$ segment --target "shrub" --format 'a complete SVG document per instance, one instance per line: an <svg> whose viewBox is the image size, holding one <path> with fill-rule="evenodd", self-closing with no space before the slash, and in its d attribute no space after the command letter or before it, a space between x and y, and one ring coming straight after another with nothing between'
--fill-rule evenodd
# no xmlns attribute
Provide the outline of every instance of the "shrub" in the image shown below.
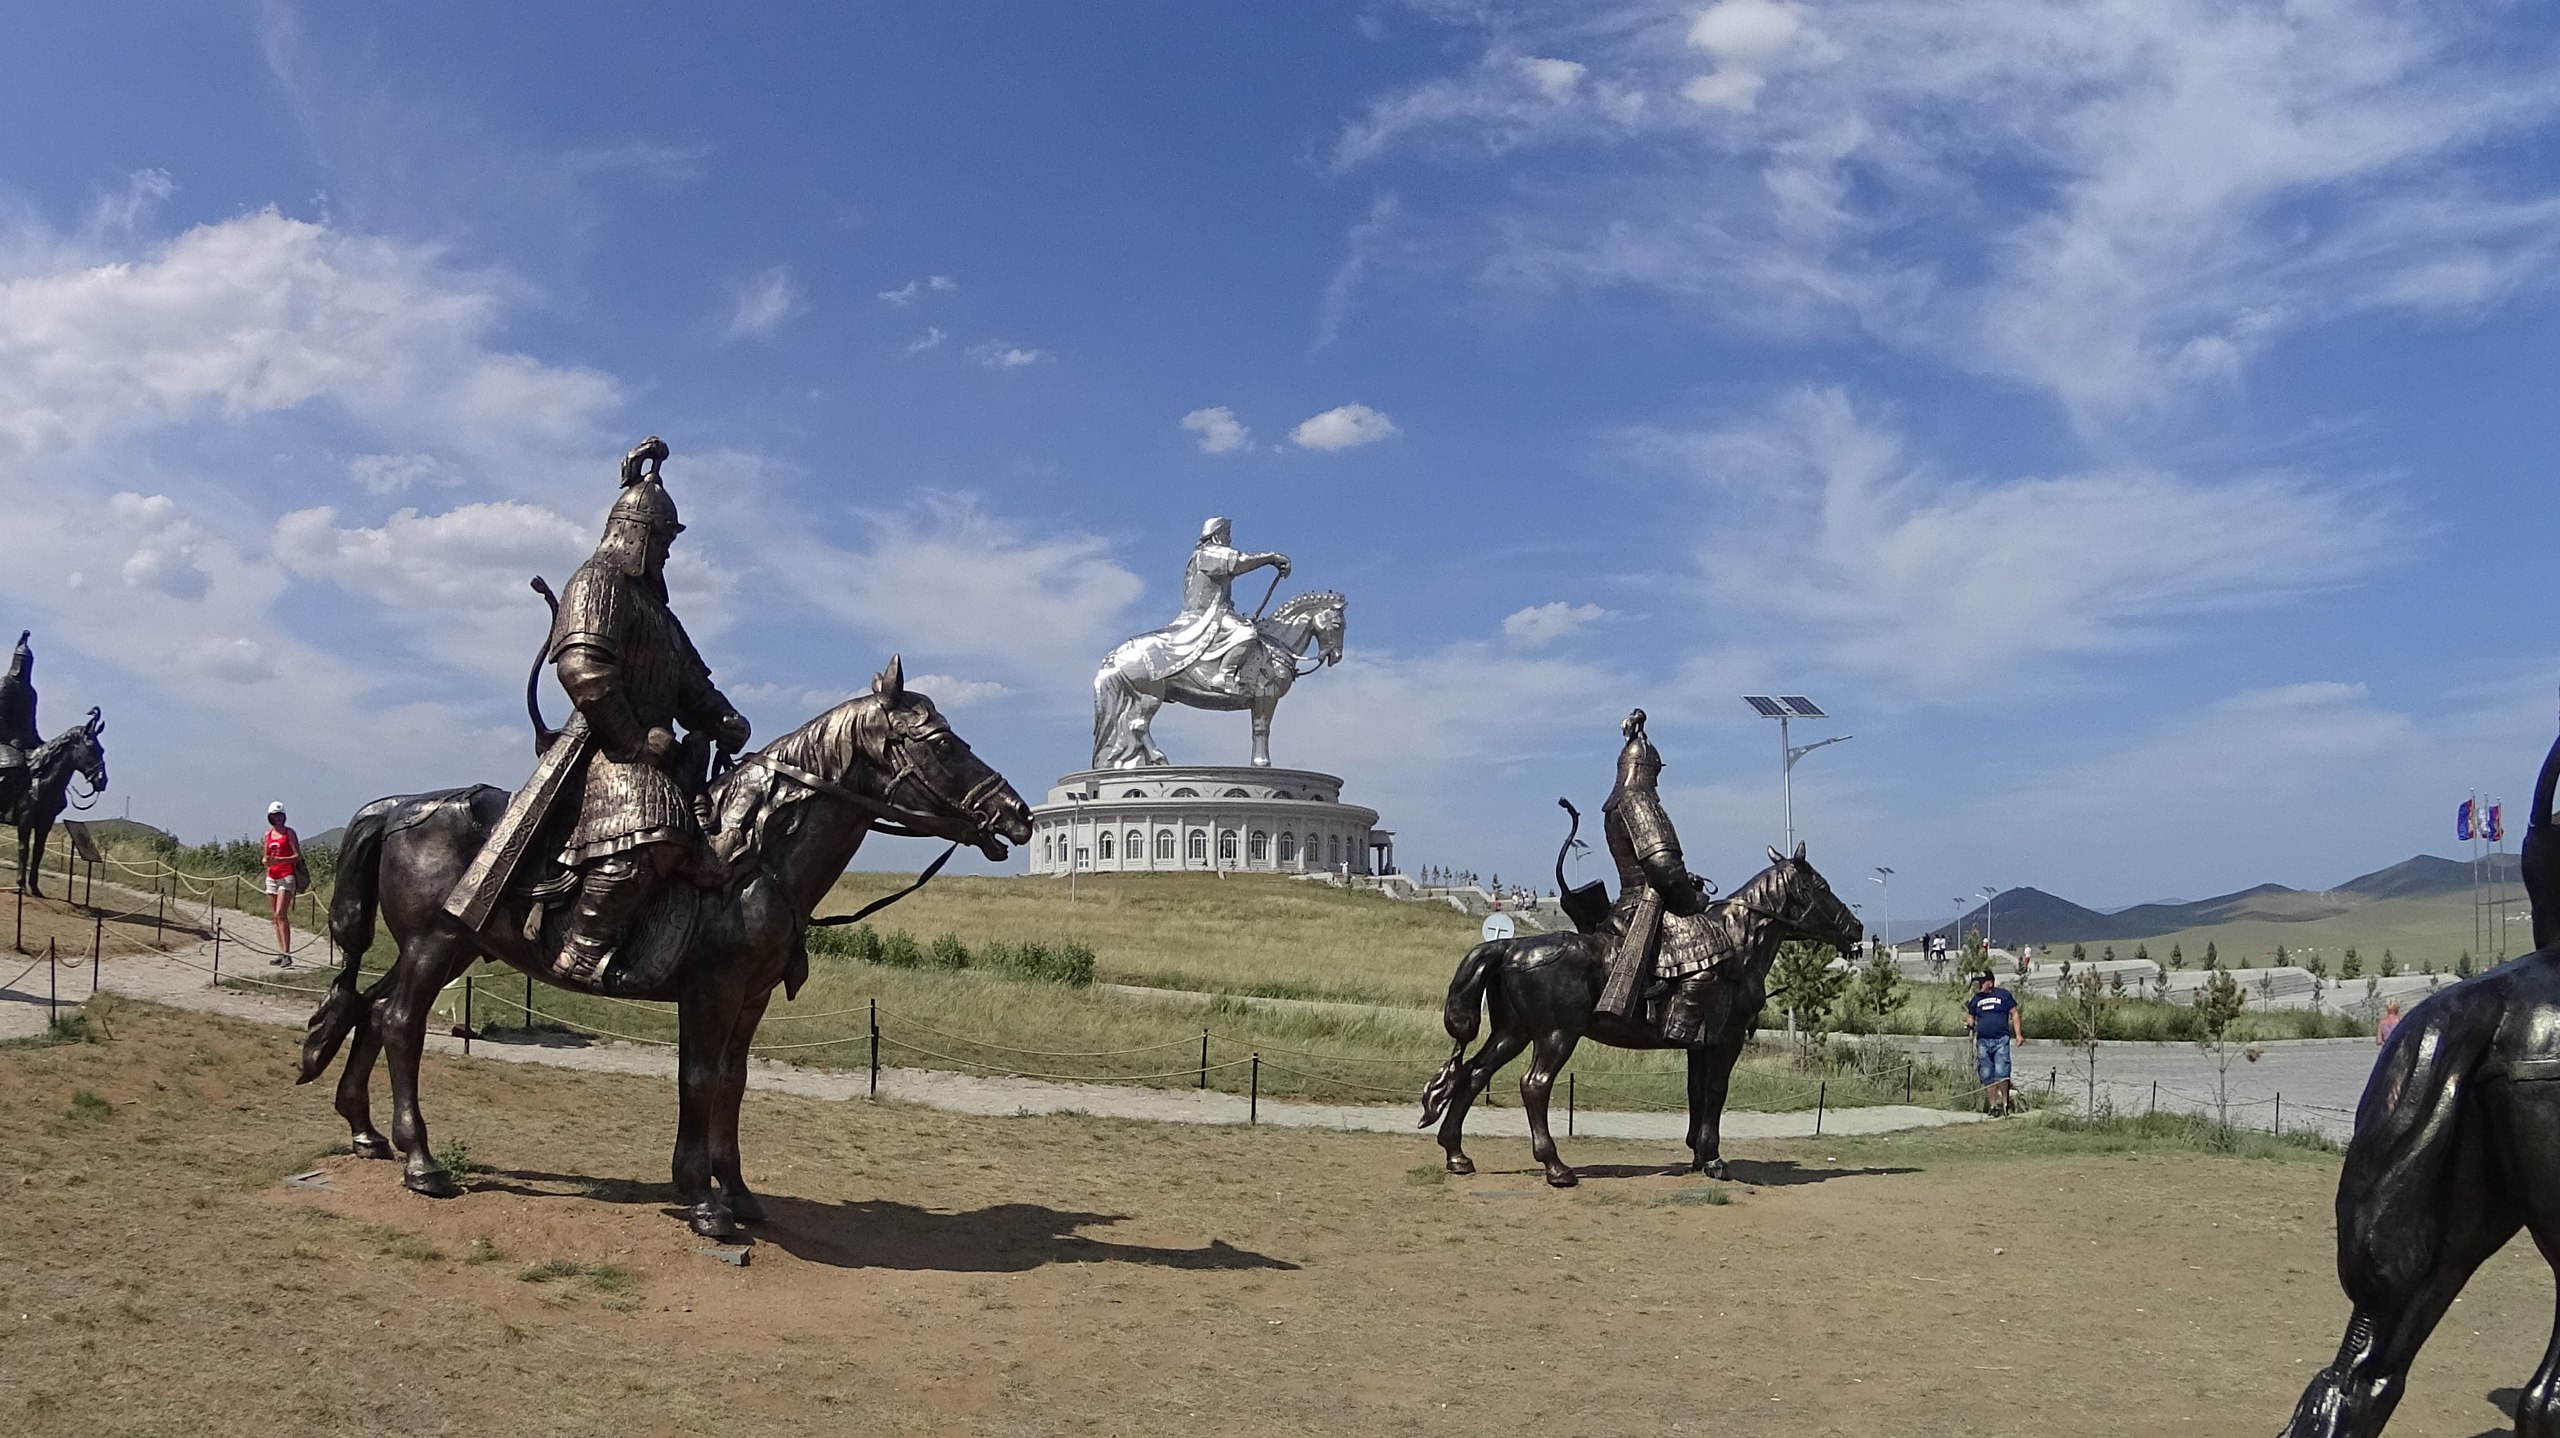
<svg viewBox="0 0 2560 1438"><path fill-rule="evenodd" d="M925 953L926 966L949 970L960 970L970 966L970 951L956 935L947 933L936 936Z"/></svg>
<svg viewBox="0 0 2560 1438"><path fill-rule="evenodd" d="M986 945L982 956L987 965L1014 977L1073 986L1089 986L1093 981L1096 956L1090 947L1079 941L1067 941L1054 947L1035 939L1016 944L999 942Z"/></svg>
<svg viewBox="0 0 2560 1438"><path fill-rule="evenodd" d="M879 937L877 951L872 961L889 967L912 968L921 967L925 961L924 951L912 935L903 930L891 930Z"/></svg>

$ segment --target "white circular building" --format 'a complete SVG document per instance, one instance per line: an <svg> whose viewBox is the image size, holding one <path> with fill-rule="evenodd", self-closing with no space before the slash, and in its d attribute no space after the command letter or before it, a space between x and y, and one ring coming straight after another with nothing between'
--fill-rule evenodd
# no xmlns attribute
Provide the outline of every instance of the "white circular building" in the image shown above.
<svg viewBox="0 0 2560 1438"><path fill-rule="evenodd" d="M1377 811L1339 802L1342 779L1323 773L1279 768L1171 765L1082 771L1065 775L1034 810L1034 836L1025 849L1033 875L1210 871L1373 874L1392 870L1392 834L1376 828Z"/></svg>

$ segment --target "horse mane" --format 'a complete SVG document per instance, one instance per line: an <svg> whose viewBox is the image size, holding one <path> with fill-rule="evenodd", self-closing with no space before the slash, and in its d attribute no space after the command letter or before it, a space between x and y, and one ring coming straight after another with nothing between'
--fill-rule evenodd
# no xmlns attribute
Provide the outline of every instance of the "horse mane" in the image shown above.
<svg viewBox="0 0 2560 1438"><path fill-rule="evenodd" d="M753 862L758 831L778 813L808 799L814 793L803 784L781 782L781 776L765 764L738 763L710 786L709 803L714 818L713 847L722 859L737 867ZM866 691L841 702L764 745L760 751L775 760L830 778L843 765L845 756L857 751L861 725L876 719L883 706L878 694Z"/></svg>
<svg viewBox="0 0 2560 1438"><path fill-rule="evenodd" d="M1281 603L1270 617L1273 621L1282 622L1308 618L1327 607L1344 604L1344 597L1339 591L1323 590L1298 594Z"/></svg>

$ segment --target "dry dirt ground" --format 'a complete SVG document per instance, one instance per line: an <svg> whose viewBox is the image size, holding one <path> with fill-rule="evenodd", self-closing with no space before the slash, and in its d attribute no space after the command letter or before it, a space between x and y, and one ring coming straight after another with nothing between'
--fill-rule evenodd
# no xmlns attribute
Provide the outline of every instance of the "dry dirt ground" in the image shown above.
<svg viewBox="0 0 2560 1438"><path fill-rule="evenodd" d="M2024 1122L1870 1138L1752 1143L1729 1186L1665 1174L1670 1145L1580 1142L1585 1187L1545 1190L1516 1139L1480 1143L1478 1177L1441 1181L1427 1138L1134 1123L1065 1115L1003 1119L749 1094L748 1166L775 1212L741 1269L716 1260L669 1215L663 1176L673 1103L658 1081L430 1058L425 1081L438 1144L466 1141L481 1171L456 1201L402 1194L393 1165L326 1156L343 1136L322 1089L287 1087L292 1034L126 1003L106 1015L107 1040L0 1052L0 1434L616 1434L1662 1434L2269 1434L2335 1341L2344 1310L2330 1274L2326 1215L2335 1159L2123 1152ZM2503 1426L2493 1401L2529 1375L2547 1333L2549 1281L2529 1250L2510 1249L2481 1274L2424 1359L2394 1433L2468 1435ZM282 1182L316 1166L325 1189Z"/></svg>

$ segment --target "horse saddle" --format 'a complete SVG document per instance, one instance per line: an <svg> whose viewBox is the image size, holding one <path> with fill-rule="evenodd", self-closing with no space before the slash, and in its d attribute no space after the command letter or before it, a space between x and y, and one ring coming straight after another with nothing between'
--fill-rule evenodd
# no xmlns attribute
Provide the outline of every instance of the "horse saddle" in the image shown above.
<svg viewBox="0 0 2560 1438"><path fill-rule="evenodd" d="M528 916L529 937L544 964L546 976L563 988L615 997L648 997L657 994L683 965L707 892L681 880L662 880L632 919L629 928L595 974L585 980L565 975L558 964L573 905L563 901L536 908ZM578 874L564 868L568 881L563 895L574 898Z"/></svg>

